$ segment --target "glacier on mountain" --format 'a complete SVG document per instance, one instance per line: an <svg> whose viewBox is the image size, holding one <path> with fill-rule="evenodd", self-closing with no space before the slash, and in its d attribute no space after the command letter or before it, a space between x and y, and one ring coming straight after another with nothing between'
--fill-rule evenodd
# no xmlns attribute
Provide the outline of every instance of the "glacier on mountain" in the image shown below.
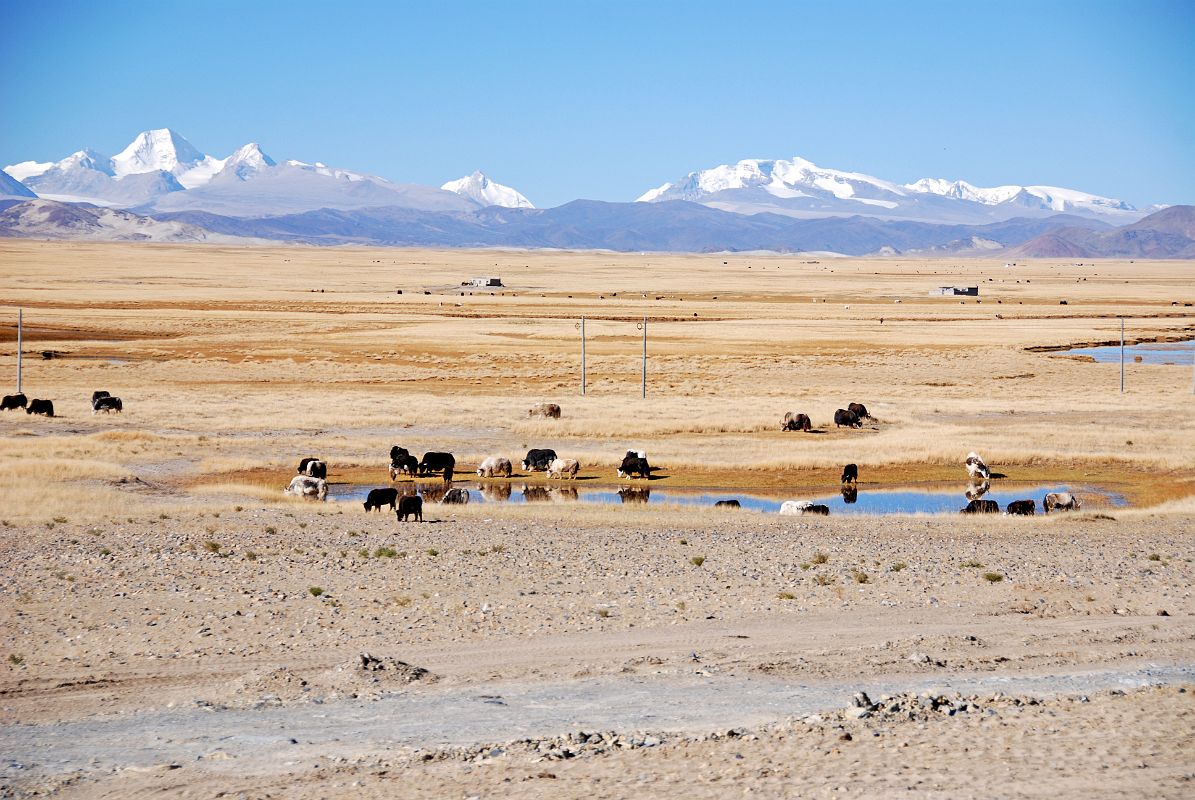
<svg viewBox="0 0 1195 800"><path fill-rule="evenodd" d="M497 206L512 208L536 208L523 194L513 188L494 182L480 171L476 171L470 175L443 184L440 189L452 192L475 201L484 207Z"/></svg>

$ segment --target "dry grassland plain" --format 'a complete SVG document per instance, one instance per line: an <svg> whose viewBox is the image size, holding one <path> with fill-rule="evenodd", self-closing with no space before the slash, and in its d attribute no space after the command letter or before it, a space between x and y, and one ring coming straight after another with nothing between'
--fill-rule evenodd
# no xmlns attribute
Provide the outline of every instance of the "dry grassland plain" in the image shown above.
<svg viewBox="0 0 1195 800"><path fill-rule="evenodd" d="M1004 739L989 739L973 720L791 721L783 709L747 718L726 711L673 719L666 710L704 704L702 690L677 681L744 681L772 686L821 685L840 709L858 686L896 691L970 675L1043 676L1163 666L1189 676L1194 660L1195 407L1191 367L1128 363L1123 394L1117 366L1058 354L1069 345L1117 342L1123 316L1130 342L1195 338L1195 266L1190 262L956 260L386 249L240 248L0 241L0 375L15 376L15 307L24 308L24 393L54 400L57 418L0 412L0 748L14 754L0 775L4 793L74 796L243 792L248 796L723 796L726 785L773 794L798 779L810 795L1016 796L1139 793L1178 797L1191 789L1192 695L1174 688L1098 698L1069 717L1068 736L1048 737L1057 713L992 718ZM327 459L331 482L384 486L389 446L454 452L462 474L491 454L517 461L529 447L549 447L582 463L579 485L613 487L621 453L644 448L659 471L651 488L748 490L786 500L836 488L842 464L859 463L864 491L892 486L963 491L965 453L978 450L1009 487L1059 483L1099 487L1130 502L1114 509L1093 495L1082 513L1031 519L932 517L791 518L693 508L573 504L428 506L422 526L349 504L290 501L280 493L304 455ZM539 752L465 756L437 748L563 733L590 711L463 734L431 728L360 739L348 751L313 736L300 756L287 755L289 736L252 758L244 741L178 735L208 713L299 713L317 699L328 714L386 713L386 702L453 702L534 685L569 690L595 680L646 693L637 713L597 720L620 733L643 729L689 737L645 753L635 746L561 763ZM436 680L390 685L351 667L363 651L429 668ZM948 765L1008 740L991 770L976 762L953 784ZM874 416L861 430L835 428L833 411L863 401ZM692 737L741 722L765 725L733 745ZM93 389L123 397L124 414L90 414ZM780 432L786 410L810 414L814 433ZM159 738L118 748L122 718ZM979 298L928 297L937 285L979 285ZM640 397L641 320L648 318L647 399ZM1025 742L1050 762L1051 780L1037 784ZM527 408L544 401L562 405L561 420L530 419ZM586 317L587 395L580 396L580 317ZM462 288L461 280L500 275L504 288Z"/></svg>

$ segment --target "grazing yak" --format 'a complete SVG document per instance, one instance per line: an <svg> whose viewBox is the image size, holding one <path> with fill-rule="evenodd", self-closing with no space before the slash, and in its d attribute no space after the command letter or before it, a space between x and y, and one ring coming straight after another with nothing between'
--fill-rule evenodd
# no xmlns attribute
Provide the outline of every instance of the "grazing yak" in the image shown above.
<svg viewBox="0 0 1195 800"><path fill-rule="evenodd" d="M101 411L107 413L114 411L121 413L123 409L121 398L110 396L96 398L93 402L92 406L94 415Z"/></svg>
<svg viewBox="0 0 1195 800"><path fill-rule="evenodd" d="M790 412L786 412L782 424L782 431L795 431L810 432L812 427L810 417L804 413Z"/></svg>
<svg viewBox="0 0 1195 800"><path fill-rule="evenodd" d="M841 427L845 426L855 428L859 428L863 426L857 414L849 410L843 409L836 409L834 416L834 420L836 427Z"/></svg>
<svg viewBox="0 0 1195 800"><path fill-rule="evenodd" d="M27 414L35 414L44 415L48 417L55 417L52 400L44 399L32 399L26 408Z"/></svg>
<svg viewBox="0 0 1195 800"><path fill-rule="evenodd" d="M1032 499L1027 499L1010 502L1006 510L1009 515L1020 515L1033 516L1036 512L1036 502Z"/></svg>
<svg viewBox="0 0 1195 800"><path fill-rule="evenodd" d="M547 471L547 477L551 479L558 479L562 478L575 479L579 470L579 463L573 459L566 459L556 458L551 463Z"/></svg>
<svg viewBox="0 0 1195 800"><path fill-rule="evenodd" d="M389 468L390 480L393 481L397 479L398 475L405 474L412 476L416 476L418 472L419 460L414 456L407 454L396 459L392 459Z"/></svg>
<svg viewBox="0 0 1195 800"><path fill-rule="evenodd" d="M393 510L395 510L398 494L396 488L377 488L369 491L367 498L364 502L364 508L367 513L373 510L381 510L382 506L387 505Z"/></svg>
<svg viewBox="0 0 1195 800"><path fill-rule="evenodd" d="M646 503L649 501L651 489L645 486L627 486L618 488L618 494L622 503Z"/></svg>
<svg viewBox="0 0 1195 800"><path fill-rule="evenodd" d="M783 515L804 515L808 514L819 515L829 515L829 510L828 506L814 503L813 501L790 501L783 502L780 508L779 513Z"/></svg>
<svg viewBox="0 0 1195 800"><path fill-rule="evenodd" d="M850 483L857 483L858 477L858 468L856 464L853 463L845 465L841 478L841 483L845 484Z"/></svg>
<svg viewBox="0 0 1195 800"><path fill-rule="evenodd" d="M97 390L92 393L91 402L94 407L96 401L102 398L111 396L110 392L103 390Z"/></svg>
<svg viewBox="0 0 1195 800"><path fill-rule="evenodd" d="M22 393L12 395L5 395L0 406L0 410L14 410L26 408L28 403L26 395Z"/></svg>
<svg viewBox="0 0 1195 800"><path fill-rule="evenodd" d="M327 466L325 462L318 458L308 457L301 460L297 469L298 474L314 478L323 479L327 479Z"/></svg>
<svg viewBox="0 0 1195 800"><path fill-rule="evenodd" d="M551 449L537 449L533 448L528 451L526 456L522 462L522 469L525 471L546 471L557 456L556 452Z"/></svg>
<svg viewBox="0 0 1195 800"><path fill-rule="evenodd" d="M999 504L993 500L988 500L976 499L970 501L966 507L960 510L960 513L966 514L985 513L1000 513Z"/></svg>
<svg viewBox="0 0 1195 800"><path fill-rule="evenodd" d="M481 463L476 472L479 477L504 477L509 478L512 474L512 465L509 459L491 456L487 458Z"/></svg>
<svg viewBox="0 0 1195 800"><path fill-rule="evenodd" d="M1057 510L1080 510L1080 503L1077 497L1067 492L1059 492L1057 493L1049 493L1044 496L1043 503L1044 512L1048 514L1052 511Z"/></svg>
<svg viewBox="0 0 1195 800"><path fill-rule="evenodd" d="M451 453L443 452L426 452L418 466L418 474L422 476L438 473L442 473L445 482L451 482L455 466L455 458Z"/></svg>
<svg viewBox="0 0 1195 800"><path fill-rule="evenodd" d="M561 414L561 409L558 404L550 403L539 403L532 407L528 412L530 417L536 417L556 419L560 418Z"/></svg>
<svg viewBox="0 0 1195 800"><path fill-rule="evenodd" d="M648 462L645 457L639 455L637 451L628 451L617 470L617 477L622 478L638 477L640 478L649 479L651 469Z"/></svg>
<svg viewBox="0 0 1195 800"><path fill-rule="evenodd" d="M739 500L735 499L718 500L714 504L714 508L741 508L741 504Z"/></svg>
<svg viewBox="0 0 1195 800"><path fill-rule="evenodd" d="M312 498L322 501L326 501L328 486L326 479L302 475L298 475L293 478L288 486L282 490L284 494L307 498Z"/></svg>
<svg viewBox="0 0 1195 800"><path fill-rule="evenodd" d="M991 471L983 460L976 452L972 451L966 457L965 464L969 477L974 481L986 481L990 479L991 475Z"/></svg>
<svg viewBox="0 0 1195 800"><path fill-rule="evenodd" d="M864 405L860 403L853 402L848 404L847 409L855 414L859 419L872 418Z"/></svg>
<svg viewBox="0 0 1195 800"><path fill-rule="evenodd" d="M421 497L417 495L410 495L399 498L396 514L398 520L404 522L408 521L408 517L413 517L417 521L422 522L422 511L423 501Z"/></svg>
<svg viewBox="0 0 1195 800"><path fill-rule="evenodd" d="M468 504L469 500L469 494L467 489L457 487L448 490L440 501L441 504Z"/></svg>

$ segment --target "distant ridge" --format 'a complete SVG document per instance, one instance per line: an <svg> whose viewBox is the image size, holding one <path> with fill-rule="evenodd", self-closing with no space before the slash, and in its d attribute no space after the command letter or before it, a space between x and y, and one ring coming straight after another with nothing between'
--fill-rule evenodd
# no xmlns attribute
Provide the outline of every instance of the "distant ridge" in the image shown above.
<svg viewBox="0 0 1195 800"><path fill-rule="evenodd" d="M1170 207L1154 213L1137 222L1109 231L1097 231L1072 227L1066 227L1040 235L1010 249L1010 255L1024 257L1102 258L1109 257L1154 258L1195 258L1195 206L1184 205Z"/></svg>

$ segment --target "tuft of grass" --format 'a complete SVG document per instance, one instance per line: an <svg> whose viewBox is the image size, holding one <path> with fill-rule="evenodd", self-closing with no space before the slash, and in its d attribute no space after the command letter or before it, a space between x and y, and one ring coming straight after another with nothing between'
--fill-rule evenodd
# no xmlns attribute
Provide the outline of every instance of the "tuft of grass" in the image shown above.
<svg viewBox="0 0 1195 800"><path fill-rule="evenodd" d="M687 610L687 603L683 601L678 601L675 605L676 609L683 612L683 611Z"/></svg>
<svg viewBox="0 0 1195 800"><path fill-rule="evenodd" d="M235 511L239 512L243 511L243 506L239 505L233 506Z"/></svg>
<svg viewBox="0 0 1195 800"><path fill-rule="evenodd" d="M253 562L258 559L258 554L253 551L247 551L244 556L248 561Z"/></svg>
<svg viewBox="0 0 1195 800"><path fill-rule="evenodd" d="M324 590L320 587L316 586L311 586L308 590L311 595L318 598L324 594Z"/></svg>
<svg viewBox="0 0 1195 800"><path fill-rule="evenodd" d="M507 549L505 545L499 544L495 544L490 547L490 552L495 553L504 553Z"/></svg>
<svg viewBox="0 0 1195 800"><path fill-rule="evenodd" d="M853 580L858 584L866 584L870 583L870 576L865 571L854 571L852 574Z"/></svg>
<svg viewBox="0 0 1195 800"><path fill-rule="evenodd" d="M897 562L892 564L890 568L891 572L899 572L907 568L907 564L904 562Z"/></svg>
<svg viewBox="0 0 1195 800"><path fill-rule="evenodd" d="M686 538L682 538L678 541L680 545L688 545L688 541Z"/></svg>
<svg viewBox="0 0 1195 800"><path fill-rule="evenodd" d="M276 533L276 528L273 526L266 526L264 529L264 533L272 535Z"/></svg>
<svg viewBox="0 0 1195 800"><path fill-rule="evenodd" d="M8 662L14 665L18 666L24 663L24 657L17 654L13 653L8 656Z"/></svg>
<svg viewBox="0 0 1195 800"><path fill-rule="evenodd" d="M689 559L689 561L691 564L698 567L702 566L705 561L705 556L694 556Z"/></svg>
<svg viewBox="0 0 1195 800"><path fill-rule="evenodd" d="M973 559L967 560L969 561L962 562L961 566L964 568L983 568L984 565L980 562Z"/></svg>
<svg viewBox="0 0 1195 800"><path fill-rule="evenodd" d="M221 544L215 541L209 540L204 542L204 549L209 552L214 553L218 553L221 548Z"/></svg>
<svg viewBox="0 0 1195 800"><path fill-rule="evenodd" d="M1162 560L1162 556L1156 553L1152 553L1147 556L1147 560L1156 562L1160 562Z"/></svg>
<svg viewBox="0 0 1195 800"><path fill-rule="evenodd" d="M797 596L793 593L788 591L780 591L778 594L778 599L783 600L794 600Z"/></svg>
<svg viewBox="0 0 1195 800"><path fill-rule="evenodd" d="M813 564L820 565L828 563L829 559L829 555L821 551L817 551L810 560Z"/></svg>
<svg viewBox="0 0 1195 800"><path fill-rule="evenodd" d="M393 558L397 556L397 551L389 547L380 546L374 550L374 558Z"/></svg>
<svg viewBox="0 0 1195 800"><path fill-rule="evenodd" d="M99 552L100 555L105 556L111 555L111 550L107 547L102 547Z"/></svg>
<svg viewBox="0 0 1195 800"><path fill-rule="evenodd" d="M362 548L357 551L357 556L364 558L369 558L370 554L368 548Z"/></svg>
<svg viewBox="0 0 1195 800"><path fill-rule="evenodd" d="M837 582L837 578L831 574L821 573L814 576L814 582L819 586L826 586L831 585Z"/></svg>
<svg viewBox="0 0 1195 800"><path fill-rule="evenodd" d="M170 519L169 515L168 515L164 513L160 513L158 517L161 520L166 520Z"/></svg>
<svg viewBox="0 0 1195 800"><path fill-rule="evenodd" d="M60 524L64 524L68 522L68 519L64 516L56 516L52 518L54 522Z"/></svg>
<svg viewBox="0 0 1195 800"><path fill-rule="evenodd" d="M606 608L600 608L595 610L597 616L604 619L609 618L610 614L610 610Z"/></svg>
<svg viewBox="0 0 1195 800"><path fill-rule="evenodd" d="M435 548L427 548L426 552L428 556L435 557L439 555L440 551Z"/></svg>
<svg viewBox="0 0 1195 800"><path fill-rule="evenodd" d="M996 572L986 572L983 576L984 579L990 583L997 583L1004 580L1004 575Z"/></svg>
<svg viewBox="0 0 1195 800"><path fill-rule="evenodd" d="M307 523L305 522L301 522L297 524L300 529L304 529L307 527Z"/></svg>
<svg viewBox="0 0 1195 800"><path fill-rule="evenodd" d="M406 607L412 604L412 598L408 596L399 596L394 598L394 604L399 607Z"/></svg>

